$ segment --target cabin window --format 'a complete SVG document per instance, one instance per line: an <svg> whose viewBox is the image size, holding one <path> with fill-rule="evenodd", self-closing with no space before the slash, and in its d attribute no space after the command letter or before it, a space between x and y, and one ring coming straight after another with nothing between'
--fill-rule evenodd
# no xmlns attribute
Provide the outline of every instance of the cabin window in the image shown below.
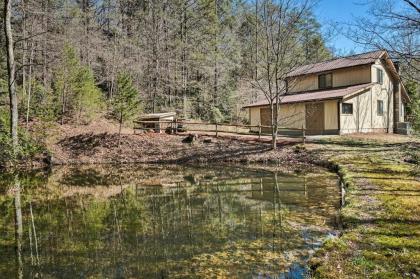
<svg viewBox="0 0 420 279"><path fill-rule="evenodd" d="M329 74L322 74L318 76L319 89L332 88L332 73L327 73Z"/></svg>
<svg viewBox="0 0 420 279"><path fill-rule="evenodd" d="M382 116L384 112L383 101L381 100L377 100L377 114L380 116Z"/></svg>
<svg viewBox="0 0 420 279"><path fill-rule="evenodd" d="M353 104L351 103L342 103L342 114L353 114Z"/></svg>
<svg viewBox="0 0 420 279"><path fill-rule="evenodd" d="M383 84L383 70L381 69L377 69L377 81L379 84Z"/></svg>

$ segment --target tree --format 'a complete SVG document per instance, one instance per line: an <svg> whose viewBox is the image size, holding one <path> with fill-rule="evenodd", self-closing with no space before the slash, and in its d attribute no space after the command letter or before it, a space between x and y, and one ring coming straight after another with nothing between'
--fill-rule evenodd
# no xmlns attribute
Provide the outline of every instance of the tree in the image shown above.
<svg viewBox="0 0 420 279"><path fill-rule="evenodd" d="M119 138L121 137L121 133L123 122L127 121L133 118L138 113L140 109L140 105L139 96L137 89L133 85L132 79L128 73L123 72L118 75L117 80L117 91L111 100L111 104L113 115L118 119L119 123Z"/></svg>
<svg viewBox="0 0 420 279"><path fill-rule="evenodd" d="M408 104L407 109L408 121L410 121L414 130L419 131L420 131L420 95L419 84L414 81L408 81L406 84L406 88L409 95L412 101Z"/></svg>
<svg viewBox="0 0 420 279"><path fill-rule="evenodd" d="M375 2L370 8L370 12L368 17L357 17L350 25L348 29L347 36L355 42L369 49L383 49L387 50L392 59L399 62L400 75L407 88L412 101L407 108L407 115L416 130L420 129L420 109L418 87L420 80L420 7L418 1L402 0L397 1L381 0Z"/></svg>
<svg viewBox="0 0 420 279"><path fill-rule="evenodd" d="M257 75L252 82L253 87L262 92L269 105L271 114L272 149L277 149L277 139L280 104L282 97L286 92L288 86L285 81L287 75L291 70L305 62L305 56L300 43L302 38L302 32L300 32L301 23L305 16L310 12L311 6L311 1L307 0L303 1L276 0L266 0L261 1L257 19L260 23L261 29L257 32L258 48L257 70L256 71Z"/></svg>
<svg viewBox="0 0 420 279"><path fill-rule="evenodd" d="M6 38L7 58L8 83L8 87L10 103L10 132L12 140L12 144L13 152L17 152L16 151L18 144L18 109L16 87L15 67L15 63L13 43L13 36L11 24L12 4L11 0L4 0L4 29Z"/></svg>
<svg viewBox="0 0 420 279"><path fill-rule="evenodd" d="M69 45L65 45L62 56L62 64L56 74L55 81L55 91L60 100L61 112L59 113L61 116L61 124L63 124L66 116L70 118L75 118L77 123L84 121L90 121L93 115L98 112L102 105L102 98L100 90L96 86L92 71L88 66L81 65L80 60L74 48Z"/></svg>
<svg viewBox="0 0 420 279"><path fill-rule="evenodd" d="M384 0L374 1L369 11L369 16L355 18L348 28L347 37L357 43L370 49L386 49L391 57L399 61L401 65L402 74L405 79L420 81L420 44L419 40L420 30L420 7L418 1L402 0L394 1Z"/></svg>

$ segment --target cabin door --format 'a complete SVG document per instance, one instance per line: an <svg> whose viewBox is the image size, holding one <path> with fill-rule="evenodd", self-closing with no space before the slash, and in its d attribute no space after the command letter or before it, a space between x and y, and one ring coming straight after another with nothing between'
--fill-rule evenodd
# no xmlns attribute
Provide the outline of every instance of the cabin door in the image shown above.
<svg viewBox="0 0 420 279"><path fill-rule="evenodd" d="M269 107L265 108L260 108L260 121L262 126L269 126L271 127L271 111ZM263 128L261 130L266 133L271 133L271 128Z"/></svg>
<svg viewBox="0 0 420 279"><path fill-rule="evenodd" d="M311 135L319 135L323 133L324 127L324 103L307 103L305 109L306 133L306 134Z"/></svg>

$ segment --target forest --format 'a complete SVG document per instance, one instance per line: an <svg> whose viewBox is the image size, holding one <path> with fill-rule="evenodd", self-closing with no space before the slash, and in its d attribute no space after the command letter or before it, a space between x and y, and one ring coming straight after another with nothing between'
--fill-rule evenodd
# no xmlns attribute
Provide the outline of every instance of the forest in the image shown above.
<svg viewBox="0 0 420 279"><path fill-rule="evenodd" d="M258 8L245 1L216 1L204 0L166 1L142 1L118 0L94 1L90 0L76 1L12 1L13 15L12 20L17 70L17 79L20 107L28 109L30 118L38 117L75 119L81 111L87 116L100 108L100 99L104 104L116 94L118 74L124 72L130 76L137 91L144 111L156 112L164 110L179 109L188 117L207 119L218 117L229 119L237 117L236 99L251 99L246 89L246 81L253 78L259 46L255 47L255 25L259 18ZM320 26L311 12L309 4L305 4L303 12L307 13L296 26L296 40L300 40L301 60L315 61L327 58L330 54L324 43L319 30ZM2 61L1 77L5 77L5 61ZM33 101L27 101L30 93ZM67 107L61 116L63 106Z"/></svg>
<svg viewBox="0 0 420 279"><path fill-rule="evenodd" d="M71 0L10 1L11 27L13 34L17 104L22 129L31 121L87 123L96 117L119 117L117 101L121 82L136 92L129 101L138 103L137 111L148 112L177 111L186 118L216 121L244 121L241 106L257 98L259 92L251 87L250 80L255 79L257 65L262 56L264 35L262 31L263 14L269 3L253 3L245 1L183 0L175 1L89 0L75 1ZM290 52L299 63L322 60L331 56L320 32L320 26L313 14L311 1L297 4L291 2L285 8L283 22L290 21L290 38L296 51ZM0 117L3 129L8 130L9 114L7 88L6 43L5 32L1 32L0 79L2 97ZM270 9L281 8L272 1Z"/></svg>
<svg viewBox="0 0 420 279"><path fill-rule="evenodd" d="M98 278L316 278L418 278L420 253L419 229L420 219L420 70L420 6L418 0L359 0L356 5L366 5L368 13L356 16L349 22L323 23L316 9L323 0L0 0L0 216L0 274L8 278ZM280 99L287 91L287 75L299 66L353 54L361 51L385 50L400 72L395 74L398 87L403 84L408 94L403 121L410 122L414 134L362 133L306 138L303 124L301 137L277 137ZM133 132L134 121L142 114L175 111L180 119L216 127L215 134L196 134L186 130L172 133ZM271 134L255 133L238 136L218 135L217 125L224 125L247 127L249 119L243 106L262 98L270 104ZM344 36L360 48L345 52L334 47L330 38ZM340 116L340 102L335 115Z"/></svg>
<svg viewBox="0 0 420 279"><path fill-rule="evenodd" d="M325 36L314 13L317 1L273 0L175 0L153 1L115 0L1 0L2 13L0 41L0 124L2 145L18 146L18 133L22 146L31 147L31 140L40 141L51 125L68 123L83 125L99 118L115 119L121 123L132 120L141 113L176 111L185 118L216 122L246 123L247 118L242 106L264 96L272 101L285 90L277 81L297 66L338 56L327 45ZM367 48L387 48L393 56L402 61L403 76L407 78L409 91L415 96L411 112L415 123L418 116L417 64L418 58L416 40L402 40L401 48L395 43L390 46L372 39L372 30L368 30L369 26L376 26L374 21L367 21L361 26L353 26L346 34ZM382 24L391 38L400 35L405 39L418 38L418 12L404 10L395 19L405 23L406 29L392 30L390 26ZM382 9L382 14L393 8L392 3ZM375 16L382 19L380 9Z"/></svg>

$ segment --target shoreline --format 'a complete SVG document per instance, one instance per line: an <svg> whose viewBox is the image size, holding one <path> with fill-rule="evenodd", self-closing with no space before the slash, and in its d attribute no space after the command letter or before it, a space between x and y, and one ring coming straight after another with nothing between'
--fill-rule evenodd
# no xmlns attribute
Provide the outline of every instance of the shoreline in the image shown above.
<svg viewBox="0 0 420 279"><path fill-rule="evenodd" d="M344 186L346 203L340 210L339 236L326 241L309 260L308 269L314 278L352 278L366 277L366 273L373 276L396 277L401 276L401 270L408 270L408 276L419 276L420 272L416 259L420 260L420 222L420 196L414 194L420 190L420 172L417 158L420 147L420 139L395 135L355 135L325 138L307 142L304 146L296 142L283 145L276 151L270 150L269 144L211 137L210 143L203 143L209 136L199 136L195 144L183 143L182 139L187 135L167 135L163 134L123 135L123 146L116 146L115 141L115 134L96 134L78 135L61 139L53 147L53 152L58 151L58 157L52 156L50 165L44 165L43 169L63 166L124 165L207 165L216 164L245 167L254 166L264 169L274 169L289 172L298 172L305 168L322 168L335 174ZM76 140L84 139L88 146L71 149L74 136ZM393 231L395 235L388 235L388 231ZM127 155L130 160L122 160Z"/></svg>

